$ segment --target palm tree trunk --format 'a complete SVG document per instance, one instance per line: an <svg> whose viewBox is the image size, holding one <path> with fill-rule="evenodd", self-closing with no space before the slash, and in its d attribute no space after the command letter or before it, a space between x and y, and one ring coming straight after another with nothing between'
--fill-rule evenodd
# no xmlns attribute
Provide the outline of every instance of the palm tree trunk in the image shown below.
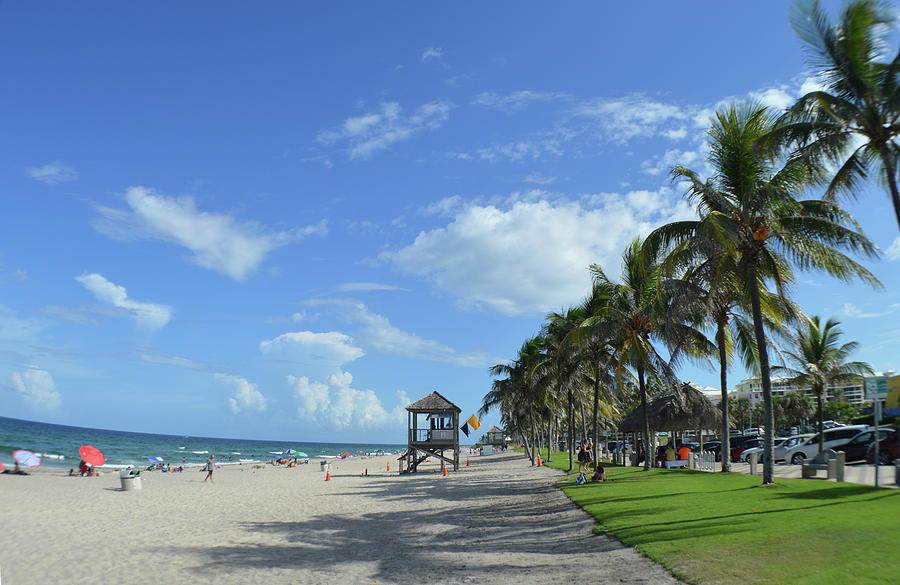
<svg viewBox="0 0 900 585"><path fill-rule="evenodd" d="M546 461L551 461L552 457L551 449L553 441L552 438L553 421L554 417L552 414L548 417L547 432L547 454Z"/></svg>
<svg viewBox="0 0 900 585"><path fill-rule="evenodd" d="M644 377L644 370L642 366L638 366L637 369L641 399L642 411L642 440L645 457L643 469L649 472L651 461L649 430L649 422L647 408L647 398Z"/></svg>
<svg viewBox="0 0 900 585"><path fill-rule="evenodd" d="M598 444L598 421L599 399L600 381L599 383L600 361L599 357L594 362L594 384L592 420L592 425L594 440L592 445L593 451L593 461L596 463L599 457Z"/></svg>
<svg viewBox="0 0 900 585"><path fill-rule="evenodd" d="M521 435L522 442L525 450L526 457L534 461L533 452L530 447L528 439L527 434L523 433Z"/></svg>
<svg viewBox="0 0 900 585"><path fill-rule="evenodd" d="M896 177L896 170L893 159L886 146L881 146L879 150L883 164L884 164L892 201L895 211L896 219L900 227L900 191L898 188Z"/></svg>
<svg viewBox="0 0 900 585"><path fill-rule="evenodd" d="M823 427L824 423L823 400L823 389L816 387L814 388L817 399L817 409L818 431L818 451L820 455L824 450L824 440Z"/></svg>
<svg viewBox="0 0 900 585"><path fill-rule="evenodd" d="M582 443L587 440L587 428L586 423L587 419L585 415L585 408L584 401L580 400L581 421L582 431Z"/></svg>
<svg viewBox="0 0 900 585"><path fill-rule="evenodd" d="M722 472L728 472L730 469L730 457L723 456L726 452L730 454L730 430L728 406L727 385L727 360L723 319L720 317L717 327L716 340L719 352L720 370L721 403L722 411L722 436L720 444L720 451L723 455L721 459L721 466Z"/></svg>
<svg viewBox="0 0 900 585"><path fill-rule="evenodd" d="M774 484L774 444L773 440L774 424L773 402L771 389L770 368L760 302L756 260L752 259L748 268L748 283L751 300L754 324L754 331L758 351L764 406L764 424L759 426L765 426L763 452L765 458L763 468L763 485Z"/></svg>
<svg viewBox="0 0 900 585"><path fill-rule="evenodd" d="M574 467L574 398L573 393L570 389L567 396L568 400L568 413L569 417L568 432L569 468L569 472L573 471Z"/></svg>
<svg viewBox="0 0 900 585"><path fill-rule="evenodd" d="M535 427L534 417L533 412L530 417L532 440L534 447L532 452L531 463L533 465L535 465L535 453L539 450L538 439Z"/></svg>

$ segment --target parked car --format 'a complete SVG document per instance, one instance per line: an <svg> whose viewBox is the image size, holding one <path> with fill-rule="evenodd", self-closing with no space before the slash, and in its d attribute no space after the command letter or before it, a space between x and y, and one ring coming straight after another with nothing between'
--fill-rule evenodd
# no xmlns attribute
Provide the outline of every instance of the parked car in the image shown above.
<svg viewBox="0 0 900 585"><path fill-rule="evenodd" d="M845 444L860 432L869 429L868 425L853 425L849 426L841 426L823 430L824 446L825 449L831 449ZM786 451L785 456L786 460L793 464L800 464L806 459L814 457L818 452L818 439L819 435L815 434L804 441L792 447Z"/></svg>
<svg viewBox="0 0 900 585"><path fill-rule="evenodd" d="M730 461L735 462L740 461L741 453L746 449L752 447L756 447L761 445L761 437L757 436L740 436L730 438Z"/></svg>
<svg viewBox="0 0 900 585"><path fill-rule="evenodd" d="M801 443L813 435L812 433L804 433L806 434L792 435L790 436L780 445L775 446L774 451L774 457L775 461L781 461L786 460L786 454L789 449Z"/></svg>
<svg viewBox="0 0 900 585"><path fill-rule="evenodd" d="M878 443L879 453L879 463L886 465L890 464L896 459L900 458L900 443L898 443L898 434L895 432L891 438L883 439ZM874 440L870 445L867 452L866 459L866 463L874 464L875 450Z"/></svg>
<svg viewBox="0 0 900 585"><path fill-rule="evenodd" d="M740 454L740 461L749 462L752 453L757 453L759 462L765 461L763 456L764 448L762 439L760 439L760 445L748 448L747 448ZM774 460L777 461L784 459L785 450L783 445L792 438L789 437L775 437L773 443Z"/></svg>
<svg viewBox="0 0 900 585"><path fill-rule="evenodd" d="M869 448L875 439L876 429L871 429L859 432L844 445L833 447L834 450L845 451L845 461L856 461L865 459ZM882 428L877 430L880 439L882 440L896 436L896 430L888 428Z"/></svg>
<svg viewBox="0 0 900 585"><path fill-rule="evenodd" d="M710 452L714 453L716 462L721 461L721 441L710 441L704 442L702 448L703 452Z"/></svg>
<svg viewBox="0 0 900 585"><path fill-rule="evenodd" d="M746 429L741 433L745 436L758 436L763 434L764 430L758 427L754 427Z"/></svg>

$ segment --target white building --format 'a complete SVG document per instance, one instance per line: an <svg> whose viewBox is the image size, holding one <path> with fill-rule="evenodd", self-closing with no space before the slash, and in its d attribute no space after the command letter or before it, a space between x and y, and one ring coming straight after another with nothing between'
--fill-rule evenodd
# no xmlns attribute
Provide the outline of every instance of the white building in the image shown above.
<svg viewBox="0 0 900 585"><path fill-rule="evenodd" d="M826 401L834 399L838 395L842 395L844 400L855 405L860 405L866 402L866 380L869 376L849 382L843 382L830 385L825 392ZM729 397L749 399L751 407L758 403L762 403L762 387L760 378L752 377L741 381L733 392L729 392ZM804 392L815 400L815 396L810 386L799 387L786 377L771 377L772 397L781 396L793 392Z"/></svg>

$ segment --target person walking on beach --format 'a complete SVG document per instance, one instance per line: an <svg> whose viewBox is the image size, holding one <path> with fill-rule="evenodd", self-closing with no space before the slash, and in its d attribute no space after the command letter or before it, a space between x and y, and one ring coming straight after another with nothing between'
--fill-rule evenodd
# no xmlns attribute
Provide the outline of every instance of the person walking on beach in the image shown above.
<svg viewBox="0 0 900 585"><path fill-rule="evenodd" d="M207 462L206 468L208 473L204 480L205 483L208 479L212 483L214 483L213 479L212 479L215 468L214 454L211 454Z"/></svg>

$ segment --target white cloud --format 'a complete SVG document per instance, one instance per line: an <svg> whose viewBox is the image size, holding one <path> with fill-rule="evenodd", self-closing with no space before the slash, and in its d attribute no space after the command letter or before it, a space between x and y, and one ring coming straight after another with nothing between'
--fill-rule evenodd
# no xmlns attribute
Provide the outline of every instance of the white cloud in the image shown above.
<svg viewBox="0 0 900 585"><path fill-rule="evenodd" d="M661 156L655 156L651 159L641 163L642 172L654 176L670 171L675 165L691 167L701 158L700 152L675 149L669 149Z"/></svg>
<svg viewBox="0 0 900 585"><path fill-rule="evenodd" d="M888 259L893 260L900 260L900 236L890 245L885 252Z"/></svg>
<svg viewBox="0 0 900 585"><path fill-rule="evenodd" d="M21 396L27 402L35 407L45 409L57 409L61 403L61 398L49 371L31 368L23 373L12 373L12 386Z"/></svg>
<svg viewBox="0 0 900 585"><path fill-rule="evenodd" d="M807 78L803 81L799 90L799 95L802 96L815 91L822 91L826 89L826 83L824 79L818 76L813 76Z"/></svg>
<svg viewBox="0 0 900 585"><path fill-rule="evenodd" d="M436 60L440 60L443 56L443 48L435 47L429 47L424 49L421 55L421 61L426 62L433 59Z"/></svg>
<svg viewBox="0 0 900 585"><path fill-rule="evenodd" d="M363 350L353 344L353 340L350 336L337 332L316 333L311 331L288 332L270 340L260 342L260 352L274 357L304 363L310 361L320 362L327 366L332 366L336 367L357 359L366 354Z"/></svg>
<svg viewBox="0 0 900 585"><path fill-rule="evenodd" d="M769 88L764 90L755 92L750 92L750 97L764 105L773 108L778 113L788 108L794 104L796 100L795 96L781 88Z"/></svg>
<svg viewBox="0 0 900 585"><path fill-rule="evenodd" d="M381 110L346 119L339 128L320 132L316 140L323 144L343 143L348 149L350 158L367 158L377 151L386 149L398 142L406 140L423 131L440 128L447 120L454 105L447 101L436 101L422 104L410 116L403 116L401 106L395 102L386 102L379 105Z"/></svg>
<svg viewBox="0 0 900 585"><path fill-rule="evenodd" d="M158 353L142 353L140 356L141 361L190 369L203 371L208 369L207 365L201 362L197 362L184 357L174 356Z"/></svg>
<svg viewBox="0 0 900 585"><path fill-rule="evenodd" d="M549 185L553 183L557 180L557 177L550 177L544 176L538 173L534 173L527 176L522 180L525 182L532 183L542 185Z"/></svg>
<svg viewBox="0 0 900 585"><path fill-rule="evenodd" d="M567 97L566 94L546 92L536 92L528 90L520 90L504 95L493 92L483 92L477 95L471 102L472 105L498 109L509 112L524 110L531 102L544 102Z"/></svg>
<svg viewBox="0 0 900 585"><path fill-rule="evenodd" d="M372 291L403 291L407 289L392 285L376 283L360 282L354 282L350 283L343 283L336 289L341 292Z"/></svg>
<svg viewBox="0 0 900 585"><path fill-rule="evenodd" d="M98 208L103 218L93 224L97 230L117 239L149 238L175 243L189 249L193 254L188 260L199 266L217 271L236 280L242 280L256 268L272 250L311 235L325 235L328 227L324 221L292 231L267 233L255 223L238 221L229 215L199 211L191 197L174 198L163 195L150 188L137 186L126 189L125 199L131 209L126 211L103 207Z"/></svg>
<svg viewBox="0 0 900 585"><path fill-rule="evenodd" d="M141 326L153 330L159 329L166 325L171 318L172 312L170 307L154 303L136 301L129 299L125 288L113 283L97 273L86 273L74 278L96 296L98 300L109 304L123 311Z"/></svg>
<svg viewBox="0 0 900 585"><path fill-rule="evenodd" d="M497 363L498 359L484 352L461 352L435 341L402 330L393 325L386 317L370 311L366 305L358 301L337 299L325 300L308 301L311 306L331 305L350 323L361 326L359 330L354 333L354 337L367 351L429 361L452 364L457 366L481 368Z"/></svg>
<svg viewBox="0 0 900 585"><path fill-rule="evenodd" d="M510 315L544 312L577 302L590 288L589 264L600 263L613 277L618 275L621 252L628 241L639 234L646 234L656 225L679 218L695 217L689 205L665 187L656 192L636 191L624 194L606 193L585 196L579 201L539 199L532 201L514 201L508 207L471 204L462 210L444 227L420 233L412 243L399 250L382 253L379 257L403 272L427 277L439 289L457 296L463 306L488 308Z"/></svg>
<svg viewBox="0 0 900 585"><path fill-rule="evenodd" d="M73 167L62 164L60 161L55 161L39 167L27 169L28 174L35 179L50 185L55 185L64 182L73 181L78 178L78 173Z"/></svg>
<svg viewBox="0 0 900 585"><path fill-rule="evenodd" d="M353 376L348 372L343 371L329 377L327 382L311 381L306 377L287 376L287 381L293 388L298 404L298 415L305 420L325 421L337 429L353 428L366 430L396 427L403 424L406 419L405 407L410 401L404 392L397 391L398 404L388 411L376 394L371 390L356 389L352 387Z"/></svg>
<svg viewBox="0 0 900 585"><path fill-rule="evenodd" d="M233 389L232 395L229 399L229 404L233 413L237 414L243 411L262 411L267 409L267 401L263 394L258 390L258 386L244 378L235 375L216 373L215 378Z"/></svg>
<svg viewBox="0 0 900 585"><path fill-rule="evenodd" d="M651 137L663 131L677 131L687 122L692 120L695 108L687 108L654 100L638 94L618 99L595 98L583 100L575 107L574 112L576 116L595 120L603 134L608 140L623 143L637 137Z"/></svg>
<svg viewBox="0 0 900 585"><path fill-rule="evenodd" d="M843 305L842 313L849 318L872 318L885 316L894 312L894 309L882 312L873 313L869 312L864 312L853 304L848 302Z"/></svg>

